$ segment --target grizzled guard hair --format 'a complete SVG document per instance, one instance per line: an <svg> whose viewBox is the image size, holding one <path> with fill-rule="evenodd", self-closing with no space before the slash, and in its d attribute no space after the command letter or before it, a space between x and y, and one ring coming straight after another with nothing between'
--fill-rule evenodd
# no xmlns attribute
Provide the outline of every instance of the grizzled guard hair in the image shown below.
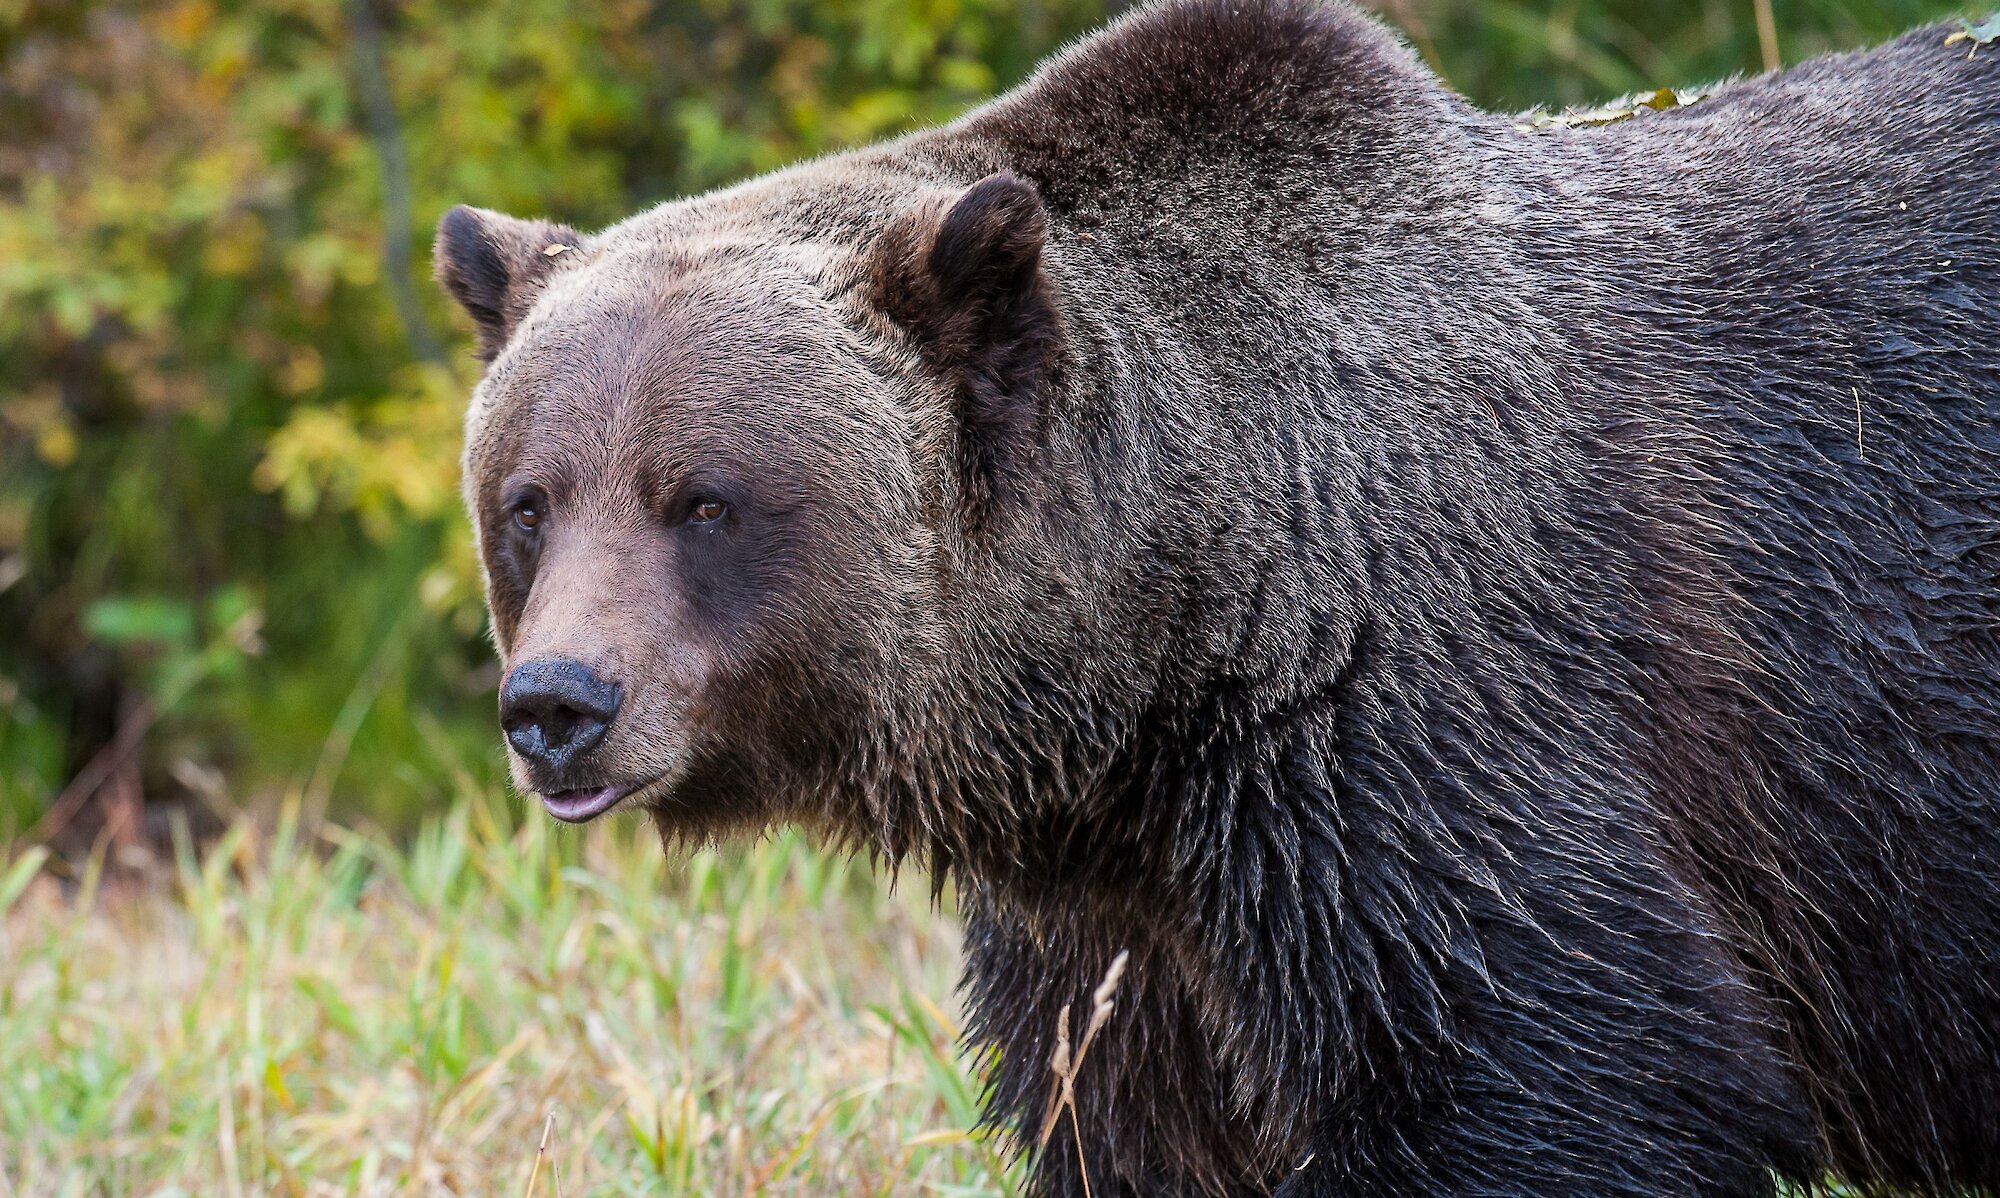
<svg viewBox="0 0 2000 1198"><path fill-rule="evenodd" d="M1115 1195L1771 1195L1778 1178L1925 1194L2000 1192L2000 53L1925 28L1882 48L1726 86L1699 103L1602 127L1525 130L1454 97L1380 26L1344 4L1306 0L1166 0L1061 53L1024 86L950 125L653 210L597 234L457 208L439 226L437 274L473 317L489 369L468 415L465 484L487 572L516 780L566 820L637 807L673 840L788 821L955 881L966 916L971 1047L988 1072L990 1118L1030 1139L1040 1129L1057 1018L1130 949L1118 1006L1077 1082L1076 1113L1034 1163L1033 1193Z"/></svg>

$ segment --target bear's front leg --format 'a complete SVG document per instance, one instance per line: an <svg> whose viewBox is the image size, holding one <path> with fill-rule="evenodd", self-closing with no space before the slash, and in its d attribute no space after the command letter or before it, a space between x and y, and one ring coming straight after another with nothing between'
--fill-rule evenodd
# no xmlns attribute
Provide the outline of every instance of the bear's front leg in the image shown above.
<svg viewBox="0 0 2000 1198"><path fill-rule="evenodd" d="M1029 1194L1060 1198L1115 1195L1316 1198L1615 1198L1768 1198L1775 1170L1801 1180L1816 1177L1811 1120L1754 991L1671 878L1630 854L1599 876L1583 877L1568 851L1519 855L1535 886L1515 888L1493 873L1485 886L1424 892L1412 882L1408 906L1339 901L1354 885L1263 885L1250 902L1212 906L1213 918L1185 919L1161 901L1012 907L975 886L965 892L970 1043L990 1070L989 1115L1035 1154ZM1072 1050L1088 1024L1092 994L1121 950L1131 951L1109 1019L1075 1072L1075 1112L1063 1111L1038 1152L1056 1090L1051 1062L1065 1005Z"/></svg>
<svg viewBox="0 0 2000 1198"><path fill-rule="evenodd" d="M1775 1191L1774 1162L1790 1150L1772 1142L1770 1130L1705 1104L1729 1101L1701 1088L1715 1079L1663 1076L1627 1056L1578 1054L1564 1062L1533 1051L1510 1063L1465 1056L1432 1062L1430 1077L1377 1081L1322 1118L1309 1149L1273 1192L1276 1198L1647 1198L1769 1198Z"/></svg>
<svg viewBox="0 0 2000 1198"><path fill-rule="evenodd" d="M1255 1168L1256 1137L1229 1113L1231 1103L1198 1012L1181 984L1187 970L1169 960L1141 919L1119 920L1072 910L1032 920L1015 910L1003 909L982 889L969 887L960 896L967 931L965 992L969 1016L968 1045L988 1073L988 1121L1012 1130L1035 1161L1026 1193L1042 1198L1084 1198L1086 1173L1090 1198L1169 1198L1251 1193L1241 1183ZM1093 995L1121 950L1131 953L1113 996L1114 1010L1074 1072L1075 1112L1059 1109L1051 1064L1064 1005L1072 1044L1081 1039L1090 1016ZM1058 1115L1045 1146L1036 1150L1052 1109Z"/></svg>
<svg viewBox="0 0 2000 1198"><path fill-rule="evenodd" d="M1321 1081L1309 1143L1274 1189L1277 1198L1442 1198L1474 1195L1543 1198L1769 1198L1779 1173L1807 1183L1819 1174L1810 1117L1751 991L1713 939L1692 931L1692 913L1666 919L1583 919L1546 917L1515 929L1487 926L1479 972L1456 974L1449 963L1434 963L1436 1011L1396 1022L1406 1009L1385 1008L1372 1028L1353 1028L1354 1066Z"/></svg>

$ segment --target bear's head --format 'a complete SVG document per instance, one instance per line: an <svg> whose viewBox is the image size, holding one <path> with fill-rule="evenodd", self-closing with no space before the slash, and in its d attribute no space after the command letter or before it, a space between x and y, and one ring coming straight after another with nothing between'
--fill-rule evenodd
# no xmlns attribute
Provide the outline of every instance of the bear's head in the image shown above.
<svg viewBox="0 0 2000 1198"><path fill-rule="evenodd" d="M1023 648L1047 670L1076 669L1037 614L1040 570L1009 561L1003 546L1047 543L1019 531L1065 487L1046 435L1049 395L1073 353L1047 263L1048 218L1034 186L1005 172L967 185L785 182L661 208L595 235L460 206L439 223L435 273L474 319L487 370L468 412L463 481L486 576L494 635L504 663L499 710L516 782L562 820L583 821L624 805L650 810L665 832L694 835L794 819L901 850L933 828L903 800L967 772L1012 770L1006 738L1030 736L1036 713L1010 709L995 728L964 719L967 692L1011 685L996 676Z"/></svg>

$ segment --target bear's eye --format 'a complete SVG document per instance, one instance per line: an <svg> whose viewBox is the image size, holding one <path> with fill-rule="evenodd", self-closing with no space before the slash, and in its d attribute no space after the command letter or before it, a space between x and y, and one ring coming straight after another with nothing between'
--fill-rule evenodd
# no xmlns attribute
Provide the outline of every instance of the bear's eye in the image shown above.
<svg viewBox="0 0 2000 1198"><path fill-rule="evenodd" d="M688 517L693 523L706 524L720 520L726 511L726 505L721 501L712 497L700 496L692 501L688 510Z"/></svg>
<svg viewBox="0 0 2000 1198"><path fill-rule="evenodd" d="M532 498L517 501L513 509L513 520L517 528L525 532L533 533L542 521L543 515L539 501Z"/></svg>

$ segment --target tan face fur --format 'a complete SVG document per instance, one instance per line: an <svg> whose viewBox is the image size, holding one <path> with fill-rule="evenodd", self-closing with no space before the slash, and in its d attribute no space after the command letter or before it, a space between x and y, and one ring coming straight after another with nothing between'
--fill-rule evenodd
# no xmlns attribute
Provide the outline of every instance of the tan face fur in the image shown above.
<svg viewBox="0 0 2000 1198"><path fill-rule="evenodd" d="M477 390L467 424L465 484L486 572L494 629L509 683L533 663L570 662L617 691L616 712L588 752L550 759L511 749L514 780L565 818L594 816L593 803L645 806L707 826L765 819L830 765L834 729L864 724L871 696L852 681L888 669L923 602L911 584L929 576L907 417L807 254L748 242L687 243L615 232L541 256L549 274ZM544 228L499 226L489 216L479 235L546 237Z"/></svg>
<svg viewBox="0 0 2000 1198"><path fill-rule="evenodd" d="M561 226L459 207L440 222L436 266L441 283L473 316L489 367L468 412L464 472L502 665L501 716L516 782L561 819L582 821L622 805L648 808L665 831L709 833L790 818L857 835L857 817L892 841L912 824L876 802L888 789L932 793L949 771L924 755L924 728L964 740L964 721L940 715L966 683L965 605L1000 611L965 586L958 551L1016 495L1038 436L1041 380L1054 354L1057 320L1041 259L1048 225L1038 193L1005 173L966 184L836 160L699 200L665 206L588 238Z"/></svg>

